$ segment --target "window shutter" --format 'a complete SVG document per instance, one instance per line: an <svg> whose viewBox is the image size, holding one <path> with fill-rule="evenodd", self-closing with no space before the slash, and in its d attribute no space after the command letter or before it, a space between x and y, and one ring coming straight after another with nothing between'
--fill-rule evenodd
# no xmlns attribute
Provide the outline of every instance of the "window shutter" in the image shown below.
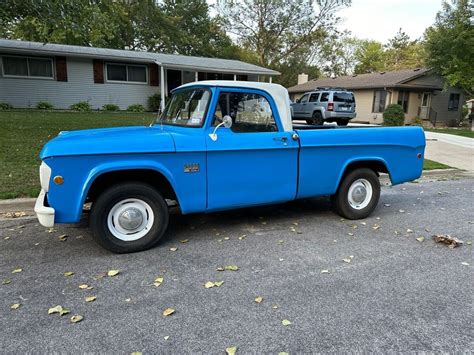
<svg viewBox="0 0 474 355"><path fill-rule="evenodd" d="M67 68L67 62L66 57L61 56L57 56L55 59L56 69L56 79L57 81L66 82L68 81Z"/></svg>
<svg viewBox="0 0 474 355"><path fill-rule="evenodd" d="M105 83L104 82L104 65L103 60L94 59L93 62L93 63L94 83L101 84Z"/></svg>
<svg viewBox="0 0 474 355"><path fill-rule="evenodd" d="M159 86L159 66L156 64L151 64L149 67L149 77L150 86Z"/></svg>

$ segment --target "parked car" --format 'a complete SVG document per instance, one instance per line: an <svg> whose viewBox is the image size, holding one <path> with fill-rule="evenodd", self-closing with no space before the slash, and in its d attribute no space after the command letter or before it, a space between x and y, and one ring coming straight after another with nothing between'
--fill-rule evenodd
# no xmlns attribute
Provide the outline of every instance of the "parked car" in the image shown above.
<svg viewBox="0 0 474 355"><path fill-rule="evenodd" d="M341 88L318 88L314 91L305 93L302 97L292 104L293 112L293 119L300 120L306 120L307 123L313 125L321 125L325 122L336 122L341 126L346 126L350 120L356 117L355 109L356 105L353 93Z"/></svg>
<svg viewBox="0 0 474 355"><path fill-rule="evenodd" d="M388 173L393 185L419 178L422 172L425 141L423 130L419 127L384 127L340 128L333 126L313 126L292 127L288 94L285 88L277 84L230 81L203 81L185 84L174 90L166 108L155 124L147 127L127 127L63 132L44 146L41 155L40 179L42 190L36 202L35 210L41 225L51 227L56 223L74 223L80 220L84 204L92 202L89 220L94 238L105 248L118 253L140 251L156 245L167 229L169 216L167 200L176 201L182 213L208 212L276 203L330 194L338 214L349 219L365 218L376 208L380 194L379 172Z"/></svg>

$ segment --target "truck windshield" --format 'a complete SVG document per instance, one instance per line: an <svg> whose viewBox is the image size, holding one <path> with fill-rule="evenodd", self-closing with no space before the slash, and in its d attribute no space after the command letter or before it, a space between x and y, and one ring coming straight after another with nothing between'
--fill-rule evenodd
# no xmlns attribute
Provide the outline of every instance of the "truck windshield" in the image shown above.
<svg viewBox="0 0 474 355"><path fill-rule="evenodd" d="M208 89L201 88L195 89L184 90L173 93L171 100L167 104L163 113L156 123L161 124L196 127L201 127L203 123L211 95Z"/></svg>

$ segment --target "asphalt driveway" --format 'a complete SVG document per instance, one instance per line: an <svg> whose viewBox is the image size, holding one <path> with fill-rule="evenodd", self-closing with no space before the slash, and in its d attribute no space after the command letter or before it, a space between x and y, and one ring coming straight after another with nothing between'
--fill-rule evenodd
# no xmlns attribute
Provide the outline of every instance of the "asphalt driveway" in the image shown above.
<svg viewBox="0 0 474 355"><path fill-rule="evenodd" d="M98 247L91 239L83 223L75 226L59 226L50 232L32 219L0 221L0 277L4 284L0 285L0 348L7 353L32 352L55 352L174 353L224 353L226 348L236 346L239 353L394 351L473 351L473 269L472 245L465 243L474 239L474 179L415 183L383 188L380 204L373 216L363 221L342 220L331 212L327 198L209 215L173 216L169 232L158 248L137 254L114 255ZM453 250L430 239L433 234L451 234L465 241L464 245ZM48 309L58 304L71 311L67 315L48 314ZM210 281L225 281L222 285L209 288L203 286ZM108 270L121 270L116 277L103 276ZM70 323L72 315L83 315L82 322ZM238 270L216 271L220 267L236 265ZM176 311L166 318L162 312L170 307ZM157 277L164 277L159 288L152 284ZM86 296L96 296L95 301L85 302ZM94 288L88 290L79 288L83 283ZM257 297L264 298L260 303L254 302ZM19 308L11 309L12 304L20 304ZM292 323L284 326L282 320Z"/></svg>

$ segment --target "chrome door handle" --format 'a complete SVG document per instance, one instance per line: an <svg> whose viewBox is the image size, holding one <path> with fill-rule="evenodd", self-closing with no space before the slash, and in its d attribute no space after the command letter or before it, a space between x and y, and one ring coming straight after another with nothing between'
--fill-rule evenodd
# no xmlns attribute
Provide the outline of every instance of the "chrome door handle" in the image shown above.
<svg viewBox="0 0 474 355"><path fill-rule="evenodd" d="M284 136L285 137L274 137L273 140L278 141L286 142L288 139L288 138Z"/></svg>

